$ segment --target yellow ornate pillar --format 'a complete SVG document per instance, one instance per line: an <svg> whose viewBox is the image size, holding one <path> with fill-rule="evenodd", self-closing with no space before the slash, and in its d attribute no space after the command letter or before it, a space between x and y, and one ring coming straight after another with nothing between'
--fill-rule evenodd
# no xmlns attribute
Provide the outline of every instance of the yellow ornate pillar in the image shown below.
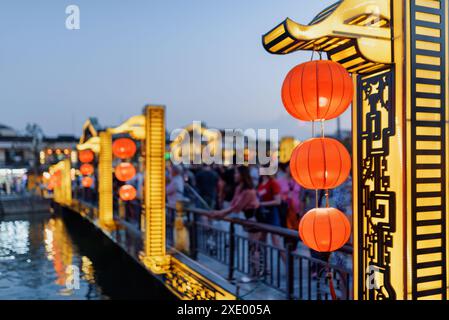
<svg viewBox="0 0 449 320"><path fill-rule="evenodd" d="M448 130L448 92L448 26L449 0L404 0L404 34L405 62L403 66L406 83L398 87L397 93L401 93L405 96L404 111L406 118L406 180L407 192L405 213L407 224L406 238L407 264L407 299L447 299L448 281L448 265L449 258L447 249L448 241L448 198L447 180L448 160L447 156L448 146L447 134Z"/></svg>
<svg viewBox="0 0 449 320"><path fill-rule="evenodd" d="M112 152L112 135L107 131L103 131L99 133L100 141L98 172L99 207L99 224L105 227L114 227L113 210L113 193L112 161L113 157Z"/></svg>
<svg viewBox="0 0 449 320"><path fill-rule="evenodd" d="M64 205L70 206L72 202L71 176L71 164L70 159L65 159L50 167L50 174L58 174L58 181L54 189L54 201L59 204Z"/></svg>
<svg viewBox="0 0 449 320"><path fill-rule="evenodd" d="M143 154L145 161L144 196L144 202L142 206L142 213L145 217L144 232L144 250L141 254L141 258L144 263L152 272L160 274L168 272L170 265L170 256L166 254L166 220L165 197L165 108L162 106L146 106L144 111L145 115L145 145Z"/></svg>

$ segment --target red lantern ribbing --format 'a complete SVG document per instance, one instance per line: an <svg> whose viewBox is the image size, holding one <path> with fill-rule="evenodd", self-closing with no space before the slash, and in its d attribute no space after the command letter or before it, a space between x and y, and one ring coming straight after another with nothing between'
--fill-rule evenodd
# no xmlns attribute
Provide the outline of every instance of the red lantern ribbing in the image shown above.
<svg viewBox="0 0 449 320"><path fill-rule="evenodd" d="M114 156L121 159L125 159L133 157L137 150L136 145L134 141L128 138L119 138L113 142L112 148Z"/></svg>
<svg viewBox="0 0 449 320"><path fill-rule="evenodd" d="M119 195L121 200L126 201L130 201L135 199L137 194L137 192L135 188L133 186L129 185L123 185L119 190Z"/></svg>
<svg viewBox="0 0 449 320"><path fill-rule="evenodd" d="M305 245L314 250L320 252L330 252L338 250L346 244L350 237L350 224L346 215L337 209L331 208L318 208L310 210L301 220L299 226L299 234Z"/></svg>
<svg viewBox="0 0 449 320"><path fill-rule="evenodd" d="M136 170L134 166L130 163L124 162L118 165L115 169L115 177L120 181L124 182L128 181L133 178L136 174Z"/></svg>
<svg viewBox="0 0 449 320"><path fill-rule="evenodd" d="M328 138L315 138L304 142L295 148L292 154L290 165L290 170L293 177L297 183L307 189L323 189L323 190L336 188L346 181L349 175L351 167L351 159L349 154L345 147L337 140Z"/></svg>
<svg viewBox="0 0 449 320"><path fill-rule="evenodd" d="M85 176L90 175L94 173L94 169L93 165L89 164L90 163L86 163L82 165L81 164L80 170L81 174Z"/></svg>
<svg viewBox="0 0 449 320"><path fill-rule="evenodd" d="M89 150L82 150L80 151L79 152L79 158L80 162L84 163L88 163L93 161L94 159L94 155L93 151Z"/></svg>
<svg viewBox="0 0 449 320"><path fill-rule="evenodd" d="M87 176L88 177L83 177L82 180L82 186L85 188L90 188L93 184L93 179L91 177Z"/></svg>
<svg viewBox="0 0 449 320"><path fill-rule="evenodd" d="M320 60L318 61L312 61L298 65L290 71L285 80L282 89L282 100L285 107L289 114L300 120L307 121L330 120L336 118L346 111L353 97L353 83L350 76L344 67L334 61Z"/></svg>

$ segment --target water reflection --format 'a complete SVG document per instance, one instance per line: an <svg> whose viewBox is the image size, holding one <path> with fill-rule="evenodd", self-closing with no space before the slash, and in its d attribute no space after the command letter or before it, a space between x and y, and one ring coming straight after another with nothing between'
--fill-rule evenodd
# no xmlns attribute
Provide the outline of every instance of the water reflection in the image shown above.
<svg viewBox="0 0 449 320"><path fill-rule="evenodd" d="M78 221L67 221L67 217L54 216L49 214L34 214L6 218L0 221L0 299L74 299L78 300L119 299L172 299L165 288L157 280L153 279L138 265L108 241L103 241L88 228Z"/></svg>
<svg viewBox="0 0 449 320"><path fill-rule="evenodd" d="M80 255L77 247L73 242L68 233L61 217L52 217L47 214L37 214L39 215L21 217L16 220L12 217L7 221L0 221L0 299L109 299L108 295L104 294L101 289L95 282L95 272L91 260L86 256Z"/></svg>
<svg viewBox="0 0 449 320"><path fill-rule="evenodd" d="M29 221L9 221L7 222L0 222L0 261L10 260L14 260L16 255L26 254L28 251Z"/></svg>

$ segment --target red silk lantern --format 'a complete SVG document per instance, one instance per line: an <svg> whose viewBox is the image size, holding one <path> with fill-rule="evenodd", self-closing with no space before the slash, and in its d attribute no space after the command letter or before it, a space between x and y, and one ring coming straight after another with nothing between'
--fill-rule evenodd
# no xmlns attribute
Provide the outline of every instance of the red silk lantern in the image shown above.
<svg viewBox="0 0 449 320"><path fill-rule="evenodd" d="M83 177L82 180L82 186L85 188L90 188L93 184L93 180L92 178L87 176L88 177Z"/></svg>
<svg viewBox="0 0 449 320"><path fill-rule="evenodd" d="M80 166L80 170L81 174L86 176L89 175L93 174L94 170L94 167L90 164L86 163Z"/></svg>
<svg viewBox="0 0 449 320"><path fill-rule="evenodd" d="M119 195L121 200L126 201L130 201L135 199L137 194L137 192L135 188L133 186L129 185L123 185L119 190Z"/></svg>
<svg viewBox="0 0 449 320"><path fill-rule="evenodd" d="M123 162L118 165L115 169L115 177L120 181L124 182L129 180L133 178L136 174L136 170L132 164L131 163Z"/></svg>
<svg viewBox="0 0 449 320"><path fill-rule="evenodd" d="M350 223L345 214L338 210L333 208L319 208L310 210L301 220L299 226L299 235L305 245L314 250L320 252L332 252L341 248L349 240L351 231Z"/></svg>
<svg viewBox="0 0 449 320"><path fill-rule="evenodd" d="M52 184L53 188L56 187L60 187L61 185L61 172L58 170L50 177L49 184Z"/></svg>
<svg viewBox="0 0 449 320"><path fill-rule="evenodd" d="M304 142L295 148L292 154L290 165L290 170L293 177L297 183L307 189L321 189L325 190L335 188L345 182L349 175L351 167L351 159L349 154L345 147L337 140L328 138L315 138Z"/></svg>
<svg viewBox="0 0 449 320"><path fill-rule="evenodd" d="M352 100L354 91L352 79L349 74L343 66L335 62L326 60L320 60L318 61L312 61L298 65L289 72L283 84L282 91L282 99L285 107L289 114L298 119L305 121L328 120L336 118L346 111Z"/></svg>
<svg viewBox="0 0 449 320"><path fill-rule="evenodd" d="M128 138L121 138L114 141L112 146L113 154L117 157L121 159L124 159L133 157L136 152L136 145L134 141Z"/></svg>
<svg viewBox="0 0 449 320"><path fill-rule="evenodd" d="M89 150L83 150L79 151L79 160L83 163L88 163L93 161L94 159L94 155L93 151Z"/></svg>

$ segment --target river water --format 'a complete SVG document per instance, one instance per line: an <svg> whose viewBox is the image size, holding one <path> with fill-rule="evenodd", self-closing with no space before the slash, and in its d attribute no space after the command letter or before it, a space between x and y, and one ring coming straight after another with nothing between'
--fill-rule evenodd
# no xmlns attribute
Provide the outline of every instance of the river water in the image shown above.
<svg viewBox="0 0 449 320"><path fill-rule="evenodd" d="M36 213L25 215L19 215L0 218L0 299L55 300L67 299L72 300L143 299L172 300L172 296L163 285L153 278L139 265L108 240L100 235L84 223L49 213Z"/></svg>

